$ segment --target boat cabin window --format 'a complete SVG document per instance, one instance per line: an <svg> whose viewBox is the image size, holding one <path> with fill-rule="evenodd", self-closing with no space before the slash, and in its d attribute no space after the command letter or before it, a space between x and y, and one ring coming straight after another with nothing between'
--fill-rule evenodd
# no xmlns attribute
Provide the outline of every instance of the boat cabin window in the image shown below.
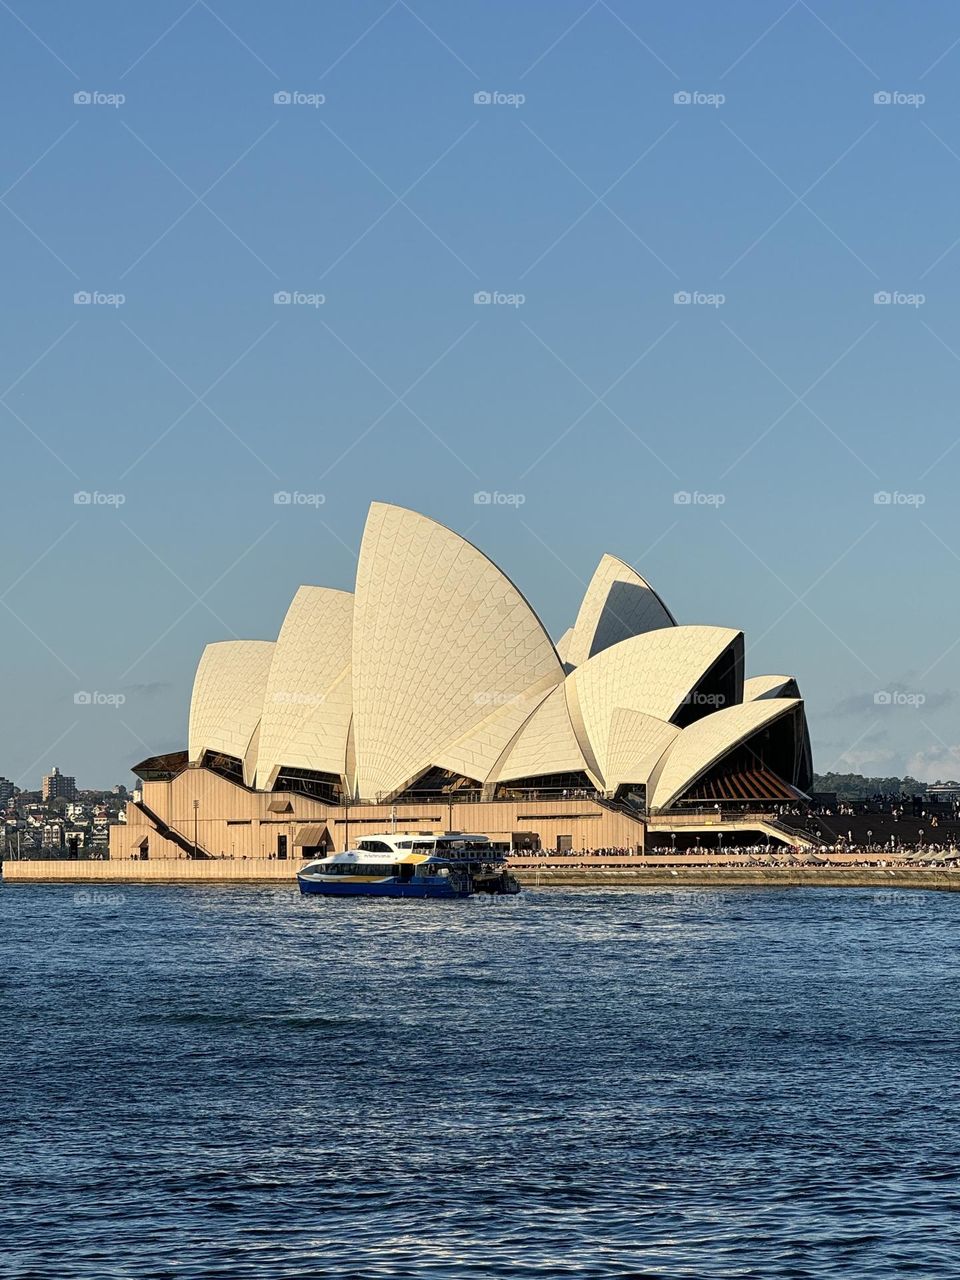
<svg viewBox="0 0 960 1280"><path fill-rule="evenodd" d="M392 852L391 846L382 841L371 839L365 839L357 841L357 849L369 852Z"/></svg>
<svg viewBox="0 0 960 1280"><path fill-rule="evenodd" d="M336 863L324 868L324 874L331 875L340 875L354 877L389 877L399 875L399 867L395 864L378 864L354 862L350 863Z"/></svg>

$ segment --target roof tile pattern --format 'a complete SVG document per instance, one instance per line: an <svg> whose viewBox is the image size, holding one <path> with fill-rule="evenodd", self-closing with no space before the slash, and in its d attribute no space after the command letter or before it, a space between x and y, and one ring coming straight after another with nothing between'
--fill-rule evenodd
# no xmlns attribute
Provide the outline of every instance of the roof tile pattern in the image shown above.
<svg viewBox="0 0 960 1280"><path fill-rule="evenodd" d="M353 611L352 593L310 585L299 588L288 610L279 635L265 691L256 770L258 787L269 790L281 767L305 768L344 776L347 735L352 709L351 665Z"/></svg>
<svg viewBox="0 0 960 1280"><path fill-rule="evenodd" d="M613 714L619 707L641 712L660 721L669 721L707 670L741 634L733 629L705 626L680 626L657 630L620 642L578 667L567 679L568 699L572 719L586 757L594 757L596 769L608 785L608 747Z"/></svg>
<svg viewBox="0 0 960 1280"><path fill-rule="evenodd" d="M584 771L587 764L573 728L567 707L565 687L561 686L554 689L529 718L506 753L500 766L495 769L490 781L500 782L559 773Z"/></svg>
<svg viewBox="0 0 960 1280"><path fill-rule="evenodd" d="M268 675L275 648L274 642L242 640L211 643L205 647L194 682L189 719L189 757L192 763L198 761L206 750L227 754L243 760L259 722Z"/></svg>
<svg viewBox="0 0 960 1280"><path fill-rule="evenodd" d="M598 654L625 639L651 631L675 625L675 620L653 588L629 565L612 555L604 554L585 593L571 638L565 647L564 660L577 667Z"/></svg>
<svg viewBox="0 0 960 1280"><path fill-rule="evenodd" d="M646 785L653 770L665 751L682 733L676 726L634 709L618 707L611 717L608 738L603 758L605 769L605 782L608 790L615 791L622 783L633 783Z"/></svg>
<svg viewBox="0 0 960 1280"><path fill-rule="evenodd" d="M359 794L365 797L389 796L404 786L499 708L540 681L560 683L564 674L551 641L531 608L506 576L478 550L450 530L412 511L374 502L371 507L363 537L357 575L353 646L354 730Z"/></svg>
<svg viewBox="0 0 960 1280"><path fill-rule="evenodd" d="M522 694L510 697L501 705L492 707L490 714L454 743L437 753L435 764L482 782L487 781L503 751L504 745L512 739L551 691L559 688L553 675L538 682Z"/></svg>

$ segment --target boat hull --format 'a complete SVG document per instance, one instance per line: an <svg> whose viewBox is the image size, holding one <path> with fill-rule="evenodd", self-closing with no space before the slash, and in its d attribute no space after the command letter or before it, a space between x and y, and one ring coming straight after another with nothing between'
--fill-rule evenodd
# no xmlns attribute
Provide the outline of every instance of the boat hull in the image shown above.
<svg viewBox="0 0 960 1280"><path fill-rule="evenodd" d="M391 881L341 883L331 880L322 880L297 874L301 893L337 897L358 897L444 899L465 898L471 896L469 890L457 890L447 883L417 883L413 880L407 882Z"/></svg>

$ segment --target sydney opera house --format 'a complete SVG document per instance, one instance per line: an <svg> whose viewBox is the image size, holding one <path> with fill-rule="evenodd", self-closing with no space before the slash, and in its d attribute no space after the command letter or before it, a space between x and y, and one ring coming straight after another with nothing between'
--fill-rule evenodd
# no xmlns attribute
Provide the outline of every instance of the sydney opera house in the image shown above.
<svg viewBox="0 0 960 1280"><path fill-rule="evenodd" d="M388 830L478 832L516 848L641 850L651 842L732 843L745 833L785 840L774 815L785 803L802 798L812 779L809 737L797 683L789 675L744 675L744 634L729 627L679 624L657 592L629 565L610 555L602 556L572 626L555 644L525 597L496 565L456 533L411 510L374 502L363 533L354 593L313 585L297 590L276 639L211 642L201 657L192 693L187 750L149 758L134 768L142 784L112 836L111 857L297 858L350 845L362 834Z"/></svg>

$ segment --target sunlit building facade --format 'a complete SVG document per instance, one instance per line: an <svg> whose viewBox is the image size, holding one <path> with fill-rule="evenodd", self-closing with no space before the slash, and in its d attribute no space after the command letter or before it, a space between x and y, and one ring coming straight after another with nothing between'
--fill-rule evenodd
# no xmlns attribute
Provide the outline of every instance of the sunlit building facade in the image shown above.
<svg viewBox="0 0 960 1280"><path fill-rule="evenodd" d="M468 541L424 515L374 502L364 530L354 593L310 585L297 590L276 640L220 641L206 646L195 677L186 751L145 760L134 769L144 784L111 839L111 856L299 857L320 848L342 848L364 830L479 831L510 845L581 849L643 848L647 827L743 826L745 814L771 814L803 797L812 779L809 737L797 683L786 675L744 677L744 634L729 627L679 624L655 590L629 564L605 554L590 582L574 624L555 644L527 600L501 570Z"/></svg>

